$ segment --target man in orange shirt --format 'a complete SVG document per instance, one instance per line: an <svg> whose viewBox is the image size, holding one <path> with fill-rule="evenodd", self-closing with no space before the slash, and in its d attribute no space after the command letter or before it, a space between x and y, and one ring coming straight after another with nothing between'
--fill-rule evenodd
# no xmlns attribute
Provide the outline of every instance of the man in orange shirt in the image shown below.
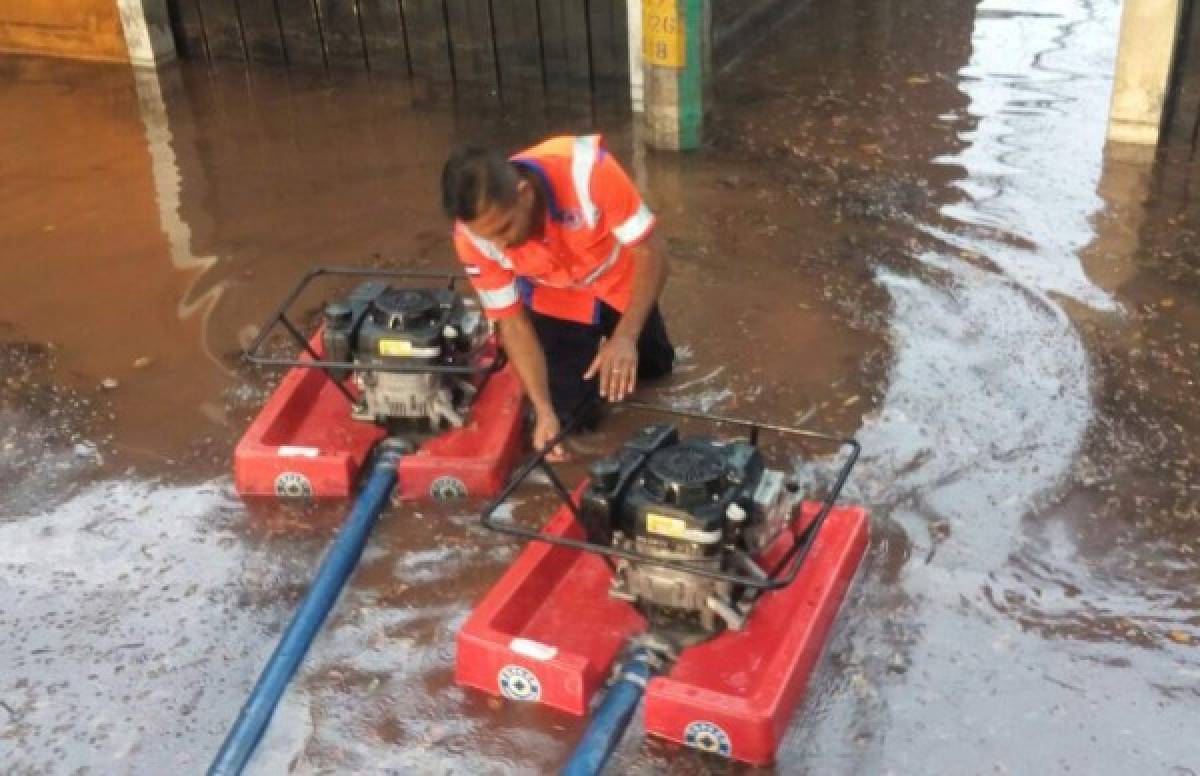
<svg viewBox="0 0 1200 776"><path fill-rule="evenodd" d="M597 136L554 137L509 158L489 149L468 146L453 152L442 170L443 209L454 222L454 245L488 317L497 323L502 342L530 398L535 414L533 443L539 450L558 433L567 416L595 393L617 402L633 391L638 380L669 374L675 357L657 303L668 273L665 253L650 236L656 221L631 181Z"/></svg>

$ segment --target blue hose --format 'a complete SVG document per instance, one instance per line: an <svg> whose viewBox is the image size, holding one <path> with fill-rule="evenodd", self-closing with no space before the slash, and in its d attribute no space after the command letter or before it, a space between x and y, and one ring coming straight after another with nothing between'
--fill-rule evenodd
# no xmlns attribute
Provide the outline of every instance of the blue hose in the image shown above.
<svg viewBox="0 0 1200 776"><path fill-rule="evenodd" d="M638 649L619 671L619 679L611 685L570 759L561 772L561 776L593 776L599 773L620 741L631 720L645 690L645 685L656 671L651 666L652 655L648 650Z"/></svg>
<svg viewBox="0 0 1200 776"><path fill-rule="evenodd" d="M350 575L356 567L375 520L387 504L397 479L395 455L383 455L377 462L365 486L357 498L345 524L325 556L310 588L259 678L257 683L208 771L208 776L234 776L241 774L267 727L282 695Z"/></svg>

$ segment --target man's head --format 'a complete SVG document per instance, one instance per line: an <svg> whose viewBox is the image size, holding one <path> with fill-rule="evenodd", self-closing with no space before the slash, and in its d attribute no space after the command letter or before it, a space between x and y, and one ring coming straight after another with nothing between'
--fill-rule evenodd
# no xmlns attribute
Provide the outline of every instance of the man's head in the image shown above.
<svg viewBox="0 0 1200 776"><path fill-rule="evenodd" d="M520 175L515 165L495 151L472 146L465 146L454 151L443 168L442 181L443 208L448 218L460 220L478 237L489 240L503 249L517 245L527 240L533 230L538 207L538 198L532 183Z"/></svg>

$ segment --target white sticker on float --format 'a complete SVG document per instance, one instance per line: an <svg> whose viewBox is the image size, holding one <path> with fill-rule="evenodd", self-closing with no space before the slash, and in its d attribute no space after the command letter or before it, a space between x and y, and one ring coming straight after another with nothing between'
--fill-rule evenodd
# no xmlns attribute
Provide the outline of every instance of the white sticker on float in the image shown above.
<svg viewBox="0 0 1200 776"><path fill-rule="evenodd" d="M298 446L289 446L285 445L278 448L276 453L281 457L300 457L315 458L319 456L319 449L314 447Z"/></svg>
<svg viewBox="0 0 1200 776"><path fill-rule="evenodd" d="M553 659L557 655L558 651L556 647L532 640L518 637L511 640L509 647L513 652L538 661L545 661Z"/></svg>

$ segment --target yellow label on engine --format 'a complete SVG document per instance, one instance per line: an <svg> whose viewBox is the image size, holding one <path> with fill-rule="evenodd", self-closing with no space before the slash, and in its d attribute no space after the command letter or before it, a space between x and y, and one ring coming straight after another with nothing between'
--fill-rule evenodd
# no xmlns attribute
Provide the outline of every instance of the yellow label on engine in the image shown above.
<svg viewBox="0 0 1200 776"><path fill-rule="evenodd" d="M404 340L397 340L381 339L379 342L379 354L385 356L399 356L404 357L411 356L413 348L411 342Z"/></svg>
<svg viewBox="0 0 1200 776"><path fill-rule="evenodd" d="M646 513L646 530L651 533L674 538L682 538L686 533L687 527L684 520L655 513Z"/></svg>

